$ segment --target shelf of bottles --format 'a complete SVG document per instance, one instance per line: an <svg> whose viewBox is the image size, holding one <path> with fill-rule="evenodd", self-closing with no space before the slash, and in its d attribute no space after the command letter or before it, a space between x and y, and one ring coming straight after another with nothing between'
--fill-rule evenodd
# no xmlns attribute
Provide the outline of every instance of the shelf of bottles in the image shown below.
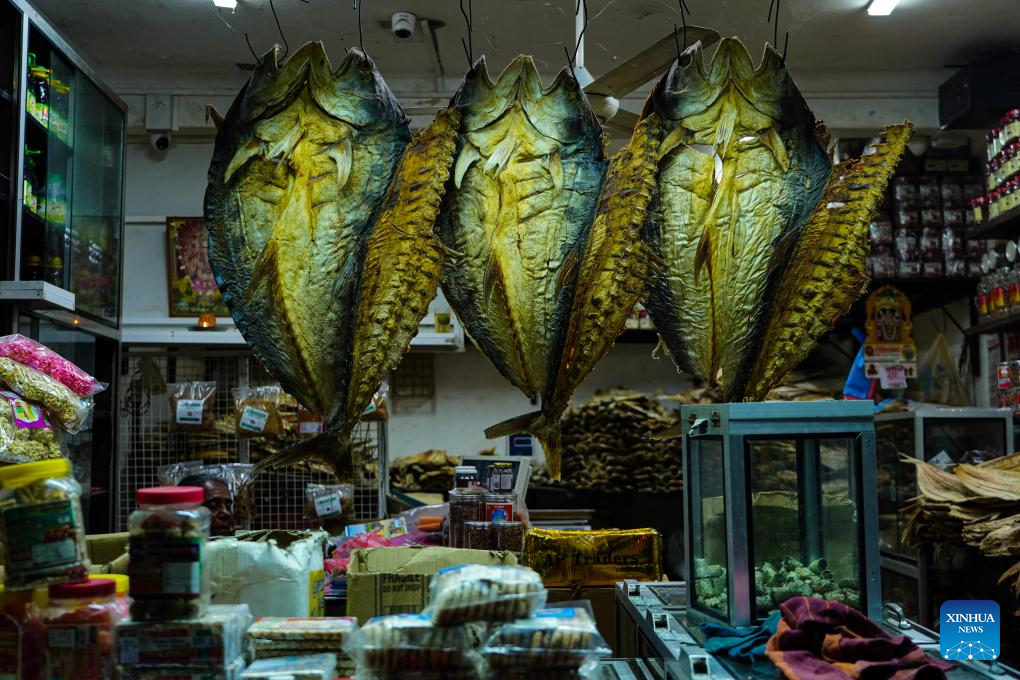
<svg viewBox="0 0 1020 680"><path fill-rule="evenodd" d="M24 158L22 196L21 280L45 281L76 294L76 312L116 326L119 308L124 113L97 87L52 46L41 33L30 31L26 76Z"/></svg>

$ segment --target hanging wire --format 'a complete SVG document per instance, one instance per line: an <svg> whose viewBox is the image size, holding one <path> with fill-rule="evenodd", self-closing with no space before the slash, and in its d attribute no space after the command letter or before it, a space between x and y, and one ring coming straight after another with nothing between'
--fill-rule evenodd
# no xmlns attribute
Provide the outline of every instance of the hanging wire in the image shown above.
<svg viewBox="0 0 1020 680"><path fill-rule="evenodd" d="M277 26L280 37L284 44L284 53L278 58L281 62L289 53L289 45L285 36L276 11L275 9L274 0L269 0L270 8Z"/></svg>
<svg viewBox="0 0 1020 680"><path fill-rule="evenodd" d="M773 9L775 13L775 21L773 25L773 48L778 50L779 13L781 0L770 0L769 12L767 21L772 24L773 14ZM782 61L785 65L789 40L789 32L787 31L785 35L784 46L782 57Z"/></svg>
<svg viewBox="0 0 1020 680"><path fill-rule="evenodd" d="M353 9L357 11L358 35L360 48L363 54L368 55L364 45L363 28L361 7L362 3L358 0L353 0Z"/></svg>
<svg viewBox="0 0 1020 680"><path fill-rule="evenodd" d="M578 36L572 56L567 51L566 45L564 50L567 57L568 65L573 72L578 51L588 26L589 17L587 4L587 0L578 0L575 12L575 18L580 13L583 7L584 15L584 21L582 29Z"/></svg>
<svg viewBox="0 0 1020 680"><path fill-rule="evenodd" d="M244 37L247 44L248 48L252 55L257 65L261 66L262 62L261 58L257 55L250 40L248 32L244 32Z"/></svg>
<svg viewBox="0 0 1020 680"><path fill-rule="evenodd" d="M462 45L470 68L474 65L472 37L473 29L473 5L471 0L468 0L468 9L465 11L464 0L460 0L460 10L465 22L467 33L467 39L461 38Z"/></svg>
<svg viewBox="0 0 1020 680"><path fill-rule="evenodd" d="M678 0L683 30L683 39L682 48L678 35L678 29L675 23L674 26L674 38L677 50L677 60L679 61L683 51L685 51L687 47L687 21L686 16L691 12L685 0Z"/></svg>

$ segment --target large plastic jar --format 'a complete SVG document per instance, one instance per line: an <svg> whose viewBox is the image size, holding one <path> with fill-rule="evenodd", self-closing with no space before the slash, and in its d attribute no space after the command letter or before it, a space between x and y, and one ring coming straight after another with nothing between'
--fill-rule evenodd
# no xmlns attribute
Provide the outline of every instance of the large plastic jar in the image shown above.
<svg viewBox="0 0 1020 680"><path fill-rule="evenodd" d="M485 497L485 491L480 487L468 487L449 491L448 546L456 548L466 547L467 541L465 530L465 522L481 520L484 511Z"/></svg>
<svg viewBox="0 0 1020 680"><path fill-rule="evenodd" d="M0 595L0 678L17 678L21 680L44 680L45 658L40 652L46 647L46 635L40 612L33 601L34 591L2 591Z"/></svg>
<svg viewBox="0 0 1020 680"><path fill-rule="evenodd" d="M116 585L112 579L96 579L85 583L51 586L49 590L49 603L42 613L46 634L47 678L60 678L64 680L91 680L112 678L115 666L113 634L115 624L124 617L116 601Z"/></svg>
<svg viewBox="0 0 1020 680"><path fill-rule="evenodd" d="M202 504L205 494L201 487L156 487L137 490L138 509L129 516L129 590L132 601L130 608L131 619L138 621L176 620L197 618L205 612L210 599L207 572L202 563L210 528L210 513Z"/></svg>
<svg viewBox="0 0 1020 680"><path fill-rule="evenodd" d="M88 561L80 499L80 485L72 478L70 462L64 458L0 468L0 536L4 550L5 586L7 590L33 589L59 583L82 582L88 579Z"/></svg>

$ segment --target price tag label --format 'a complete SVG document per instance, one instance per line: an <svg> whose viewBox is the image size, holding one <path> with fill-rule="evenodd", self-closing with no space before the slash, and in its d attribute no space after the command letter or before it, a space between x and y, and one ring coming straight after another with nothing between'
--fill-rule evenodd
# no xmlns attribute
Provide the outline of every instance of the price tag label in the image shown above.
<svg viewBox="0 0 1020 680"><path fill-rule="evenodd" d="M176 423L201 425L202 421L203 404L202 400L180 400L177 402L176 419Z"/></svg>
<svg viewBox="0 0 1020 680"><path fill-rule="evenodd" d="M902 389L907 387L907 380L905 367L901 366L884 366L880 368L880 384L883 389Z"/></svg>
<svg viewBox="0 0 1020 680"><path fill-rule="evenodd" d="M315 506L316 514L320 517L326 517L340 514L341 510L340 497L339 493L333 493L323 496L319 496L315 498Z"/></svg>
<svg viewBox="0 0 1020 680"><path fill-rule="evenodd" d="M268 412L249 406L247 406L243 409L240 421L240 427L246 430L259 433L264 432L269 415Z"/></svg>

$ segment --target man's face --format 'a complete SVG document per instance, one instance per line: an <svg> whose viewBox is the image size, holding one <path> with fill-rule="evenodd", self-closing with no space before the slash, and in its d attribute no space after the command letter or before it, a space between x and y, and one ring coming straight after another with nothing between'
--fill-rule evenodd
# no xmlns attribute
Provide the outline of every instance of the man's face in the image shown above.
<svg viewBox="0 0 1020 680"><path fill-rule="evenodd" d="M214 480L204 483L205 501L203 505L211 512L211 534L215 536L229 536L234 534L233 509L233 500L227 487L223 482Z"/></svg>

